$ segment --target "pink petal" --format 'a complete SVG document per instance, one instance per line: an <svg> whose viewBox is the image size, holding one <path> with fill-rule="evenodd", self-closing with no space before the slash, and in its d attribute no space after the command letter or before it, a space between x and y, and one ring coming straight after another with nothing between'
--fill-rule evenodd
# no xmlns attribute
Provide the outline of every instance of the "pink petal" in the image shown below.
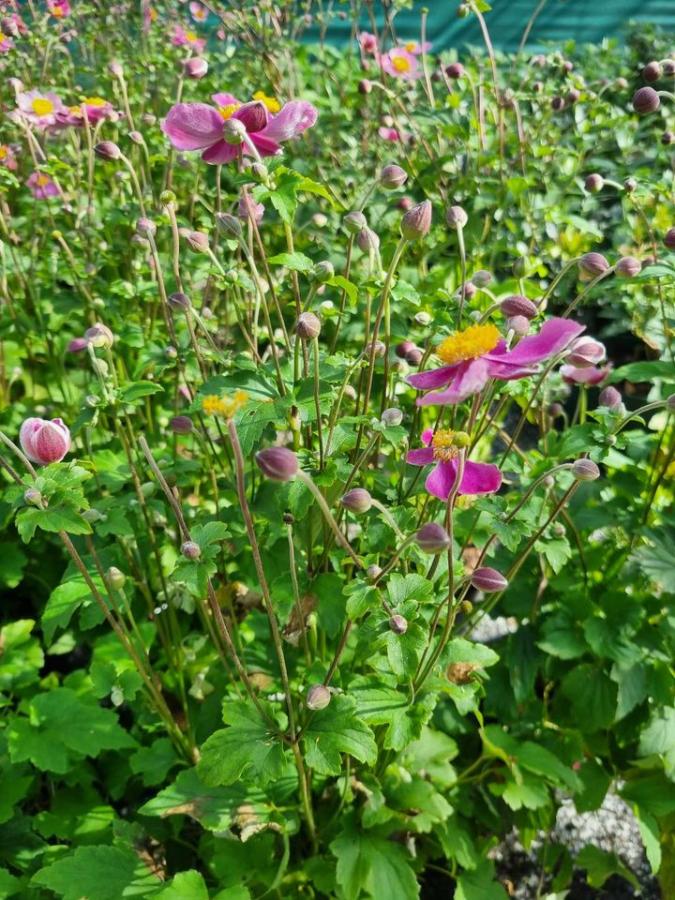
<svg viewBox="0 0 675 900"><path fill-rule="evenodd" d="M282 152L282 148L272 140L265 136L261 131L250 135L251 141L259 152L261 156L265 157L278 155ZM244 152L248 152L248 148L244 145Z"/></svg>
<svg viewBox="0 0 675 900"><path fill-rule="evenodd" d="M219 93L212 94L212 99L217 106L221 107L225 107L233 105L240 105L240 101L230 93L224 92Z"/></svg>
<svg viewBox="0 0 675 900"><path fill-rule="evenodd" d="M456 364L451 366L443 366L436 369L429 370L409 376L406 380L406 382L417 389L426 390L438 388L448 384L452 379L458 367Z"/></svg>
<svg viewBox="0 0 675 900"><path fill-rule="evenodd" d="M525 337L518 343L514 349L500 356L492 352L490 357L502 364L526 367L555 355L565 348L572 340L584 331L585 326L567 319L559 318L552 318L543 324L538 334Z"/></svg>
<svg viewBox="0 0 675 900"><path fill-rule="evenodd" d="M19 439L21 447L27 457L33 462L39 462L37 455L37 451L34 445L34 440L35 434L41 429L42 420L38 418L32 417L25 420L21 426Z"/></svg>
<svg viewBox="0 0 675 900"><path fill-rule="evenodd" d="M39 462L46 464L61 461L68 451L70 446L70 437L68 429L61 423L45 421L33 439L33 444Z"/></svg>
<svg viewBox="0 0 675 900"><path fill-rule="evenodd" d="M485 386L490 375L489 371L490 365L488 361L480 358L459 364L456 375L446 390L427 393L422 397L418 398L417 405L421 406L432 405L452 405L463 401L469 396L478 392Z"/></svg>
<svg viewBox="0 0 675 900"><path fill-rule="evenodd" d="M237 119L243 123L248 133L251 134L261 132L266 128L269 120L269 115L267 109L263 103L259 101L254 101L243 105L233 113L232 118Z"/></svg>
<svg viewBox="0 0 675 900"><path fill-rule="evenodd" d="M434 430L430 428L426 429L422 432L421 438L422 442L428 447L432 443Z"/></svg>
<svg viewBox="0 0 675 900"><path fill-rule="evenodd" d="M440 461L426 479L425 486L428 492L439 499L447 501L449 494L453 487L456 477L456 465L455 461L446 462Z"/></svg>
<svg viewBox="0 0 675 900"><path fill-rule="evenodd" d="M295 137L314 125L318 115L316 108L311 104L305 101L290 101L284 105L278 114L271 118L269 123L263 132L263 136L277 143L281 143Z"/></svg>
<svg viewBox="0 0 675 900"><path fill-rule="evenodd" d="M606 378L610 370L607 366L600 368L592 366L582 368L570 365L563 365L560 370L560 374L566 382L579 384L594 385L598 384Z"/></svg>
<svg viewBox="0 0 675 900"><path fill-rule="evenodd" d="M206 149L221 140L223 129L223 120L218 111L212 107L202 103L179 103L172 107L162 125L162 130L166 133L174 147L179 150L195 150Z"/></svg>
<svg viewBox="0 0 675 900"><path fill-rule="evenodd" d="M232 145L223 140L219 140L214 144L206 149L202 155L204 162L211 164L226 164L231 162L238 157L241 149L241 145Z"/></svg>
<svg viewBox="0 0 675 900"><path fill-rule="evenodd" d="M492 493L498 491L501 485L502 477L500 470L496 465L470 461L466 461L462 480L459 491L460 494L473 495L477 494Z"/></svg>
<svg viewBox="0 0 675 900"><path fill-rule="evenodd" d="M412 465L423 466L428 465L434 462L433 448L429 447L410 450L405 458L407 462Z"/></svg>

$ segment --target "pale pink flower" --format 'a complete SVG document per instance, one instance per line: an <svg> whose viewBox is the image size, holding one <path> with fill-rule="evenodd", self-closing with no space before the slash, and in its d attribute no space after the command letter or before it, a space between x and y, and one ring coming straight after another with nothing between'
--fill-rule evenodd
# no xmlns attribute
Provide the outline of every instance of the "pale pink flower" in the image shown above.
<svg viewBox="0 0 675 900"><path fill-rule="evenodd" d="M33 172L29 177L26 182L34 198L42 200L57 196L59 192L55 183L49 175L39 172Z"/></svg>
<svg viewBox="0 0 675 900"><path fill-rule="evenodd" d="M71 11L69 0L47 0L47 8L49 12L53 17L61 19L70 15Z"/></svg>
<svg viewBox="0 0 675 900"><path fill-rule="evenodd" d="M383 71L393 77L405 80L416 80L422 76L416 56L404 49L400 48L394 48L380 57L380 63Z"/></svg>
<svg viewBox="0 0 675 900"><path fill-rule="evenodd" d="M206 44L206 40L200 37L193 31L184 29L181 25L177 25L174 30L171 40L172 46L180 47L189 46L198 53L202 52Z"/></svg>
<svg viewBox="0 0 675 900"><path fill-rule="evenodd" d="M70 431L59 417L50 421L39 418L27 418L20 428L20 443L23 451L31 462L44 465L61 461L69 451L71 444Z"/></svg>
<svg viewBox="0 0 675 900"><path fill-rule="evenodd" d="M194 21L200 23L204 22L208 19L209 11L201 3L195 2L194 1L189 3L189 7L190 13Z"/></svg>
<svg viewBox="0 0 675 900"><path fill-rule="evenodd" d="M56 115L64 110L64 105L60 98L54 92L44 92L36 90L21 92L17 95L18 112L26 119L39 127L44 128L54 125L56 121Z"/></svg>
<svg viewBox="0 0 675 900"><path fill-rule="evenodd" d="M373 34L365 31L358 34L358 39L361 49L364 54L377 55L378 51L378 38Z"/></svg>

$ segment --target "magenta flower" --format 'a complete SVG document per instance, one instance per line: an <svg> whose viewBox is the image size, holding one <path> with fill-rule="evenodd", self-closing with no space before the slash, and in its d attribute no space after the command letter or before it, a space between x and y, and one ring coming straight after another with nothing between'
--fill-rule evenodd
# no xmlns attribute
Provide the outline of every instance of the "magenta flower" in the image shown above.
<svg viewBox="0 0 675 900"><path fill-rule="evenodd" d="M31 123L43 128L54 125L56 121L56 115L64 110L64 105L60 98L53 92L44 92L37 90L25 92L20 92L17 96L18 112Z"/></svg>
<svg viewBox="0 0 675 900"><path fill-rule="evenodd" d="M431 392L417 399L417 405L449 405L461 402L471 395L481 391L489 379L514 380L534 374L536 370L532 366L559 353L585 329L583 325L561 318L554 318L545 322L537 334L522 338L512 350L508 350L497 328L491 324L481 324L473 325L444 339L436 349L437 354L446 365L407 377L408 383L418 389Z"/></svg>
<svg viewBox="0 0 675 900"><path fill-rule="evenodd" d="M396 128L384 126L381 126L378 130L378 136L383 140L389 142L402 142L407 143L411 136L409 132L399 132Z"/></svg>
<svg viewBox="0 0 675 900"><path fill-rule="evenodd" d="M0 144L0 165L10 170L16 170L18 166L13 148L10 145Z"/></svg>
<svg viewBox="0 0 675 900"><path fill-rule="evenodd" d="M56 125L61 127L68 126L81 126L85 124L85 119L90 125L113 116L114 112L111 102L99 97L87 97L78 105L64 108L56 113Z"/></svg>
<svg viewBox="0 0 675 900"><path fill-rule="evenodd" d="M0 54L5 54L9 52L14 48L14 44L11 38L0 35Z"/></svg>
<svg viewBox="0 0 675 900"><path fill-rule="evenodd" d="M176 25L171 40L172 46L181 47L189 46L198 53L202 52L206 44L206 40L200 37L193 31L184 29L181 25Z"/></svg>
<svg viewBox="0 0 675 900"><path fill-rule="evenodd" d="M422 434L422 441L426 447L409 451L406 457L407 463L418 466L437 465L426 478L425 487L429 493L441 500L446 501L456 482L458 470L458 458L463 449L468 446L470 439L466 433L443 429L435 430L427 429ZM458 490L458 494L471 495L493 493L500 489L502 479L501 472L496 465L465 460L461 483Z"/></svg>
<svg viewBox="0 0 675 900"><path fill-rule="evenodd" d="M402 49L415 56L418 56L431 50L432 45L429 41L422 44L415 41L409 41L401 45Z"/></svg>
<svg viewBox="0 0 675 900"><path fill-rule="evenodd" d="M59 417L50 421L39 418L27 418L20 428L20 444L25 454L31 462L45 465L62 460L69 451L71 443L69 430Z"/></svg>
<svg viewBox="0 0 675 900"><path fill-rule="evenodd" d="M43 200L53 197L58 196L59 192L55 183L49 175L39 172L33 172L26 181L26 184L29 188L35 199Z"/></svg>
<svg viewBox="0 0 675 900"><path fill-rule="evenodd" d="M231 119L237 120L244 126L247 137L261 156L272 156L281 153L280 144L297 136L315 124L317 116L316 108L306 101L290 101L282 107L272 98L262 96L243 104L228 92L213 95L217 108L201 103L179 103L172 107L161 126L177 150L202 150L202 160L211 164L226 164L239 157L241 152L251 155L251 149L246 143L234 144L226 142L223 131L225 122ZM279 109L275 115L269 110Z"/></svg>
<svg viewBox="0 0 675 900"><path fill-rule="evenodd" d="M209 11L201 3L195 2L189 2L189 11L194 21L200 23L204 22L208 19Z"/></svg>
<svg viewBox="0 0 675 900"><path fill-rule="evenodd" d="M589 386L594 386L604 381L611 370L611 366L604 366L601 368L594 366L588 366L580 367L568 364L561 366L560 372L564 381L569 384L581 384Z"/></svg>
<svg viewBox="0 0 675 900"><path fill-rule="evenodd" d="M47 0L47 7L48 11L53 17L61 19L70 15L71 11L69 0Z"/></svg>
<svg viewBox="0 0 675 900"><path fill-rule="evenodd" d="M362 51L364 54L377 55L378 51L378 42L377 37L373 34L365 31L358 34L358 41Z"/></svg>
<svg viewBox="0 0 675 900"><path fill-rule="evenodd" d="M393 77L405 80L415 80L421 77L422 73L419 69L417 57L404 48L398 47L391 50L384 54L380 58L380 63L383 71Z"/></svg>

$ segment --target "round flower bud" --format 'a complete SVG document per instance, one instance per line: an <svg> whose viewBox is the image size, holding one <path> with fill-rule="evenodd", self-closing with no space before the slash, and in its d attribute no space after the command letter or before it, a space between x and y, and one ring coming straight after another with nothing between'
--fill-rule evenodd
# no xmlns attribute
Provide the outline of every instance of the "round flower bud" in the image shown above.
<svg viewBox="0 0 675 900"><path fill-rule="evenodd" d="M375 564L372 564L367 567L366 572L366 577L371 581L375 581L379 578L383 571L381 567Z"/></svg>
<svg viewBox="0 0 675 900"><path fill-rule="evenodd" d="M643 67L641 74L644 80L650 83L658 81L663 76L662 67L658 61L651 61Z"/></svg>
<svg viewBox="0 0 675 900"><path fill-rule="evenodd" d="M409 365L414 366L418 366L421 362L424 355L423 350L417 347L414 347L406 353L405 360Z"/></svg>
<svg viewBox="0 0 675 900"><path fill-rule="evenodd" d="M419 240L428 234L431 226L432 214L432 204L428 199L413 207L403 215L400 225L400 230L402 235L406 240L411 241Z"/></svg>
<svg viewBox="0 0 675 900"><path fill-rule="evenodd" d="M617 275L621 277L628 278L634 277L640 273L642 266L639 260L633 257L628 256L626 257L622 257L617 263L615 269Z"/></svg>
<svg viewBox="0 0 675 900"><path fill-rule="evenodd" d="M572 105L576 103L580 99L581 95L580 91L575 88L571 88L568 92L565 99L567 104Z"/></svg>
<svg viewBox="0 0 675 900"><path fill-rule="evenodd" d="M195 252L206 253L209 249L209 242L208 235L202 232L196 231L189 231L185 236L189 245Z"/></svg>
<svg viewBox="0 0 675 900"><path fill-rule="evenodd" d="M432 323L432 316L428 313L424 311L420 311L414 315L414 320L419 326L425 327Z"/></svg>
<svg viewBox="0 0 675 900"><path fill-rule="evenodd" d="M398 635L402 635L406 633L408 626L406 618L398 614L393 614L389 620L389 626L392 632Z"/></svg>
<svg viewBox="0 0 675 900"><path fill-rule="evenodd" d="M457 229L465 227L468 221L468 215L462 207L458 205L454 205L449 208L446 213L446 222L449 227Z"/></svg>
<svg viewBox="0 0 675 900"><path fill-rule="evenodd" d="M389 408L382 411L381 420L384 425L388 427L392 427L400 425L403 419L403 414L401 410L396 408Z"/></svg>
<svg viewBox="0 0 675 900"><path fill-rule="evenodd" d="M75 353L80 352L86 349L88 345L88 342L86 338L82 337L83 338L76 338L71 340L66 348L68 353Z"/></svg>
<svg viewBox="0 0 675 900"><path fill-rule="evenodd" d="M144 237L156 235L157 228L156 224L148 218L142 217L136 221L136 233Z"/></svg>
<svg viewBox="0 0 675 900"><path fill-rule="evenodd" d="M599 405L614 411L619 410L623 405L621 393L614 387L610 385L601 391L599 397Z"/></svg>
<svg viewBox="0 0 675 900"><path fill-rule="evenodd" d="M378 235L373 230L366 226L357 233L356 240L358 247L365 253L378 251L380 244L380 240Z"/></svg>
<svg viewBox="0 0 675 900"><path fill-rule="evenodd" d="M193 57L186 60L184 64L184 72L187 77L196 80L203 78L208 73L208 64L205 59L198 57Z"/></svg>
<svg viewBox="0 0 675 900"><path fill-rule="evenodd" d="M458 62L449 64L445 69L445 72L449 79L457 79L461 78L464 74L464 68L462 64Z"/></svg>
<svg viewBox="0 0 675 900"><path fill-rule="evenodd" d="M481 288L485 287L492 282L492 274L485 270L479 270L473 274L471 278L471 281L476 287Z"/></svg>
<svg viewBox="0 0 675 900"><path fill-rule="evenodd" d="M508 318L507 323L508 329L513 331L516 336L521 337L528 333L530 325L528 318L524 316L516 316Z"/></svg>
<svg viewBox="0 0 675 900"><path fill-rule="evenodd" d="M238 145L242 143L247 134L247 130L245 125L240 119L230 118L224 122L222 132L223 139L230 145Z"/></svg>
<svg viewBox="0 0 675 900"><path fill-rule="evenodd" d="M447 531L439 523L431 522L422 526L416 533L416 540L417 544L422 551L429 554L435 555L445 551L451 546L451 540Z"/></svg>
<svg viewBox="0 0 675 900"><path fill-rule="evenodd" d="M413 204L411 199L408 197L402 197L398 202L397 206L405 212L412 208Z"/></svg>
<svg viewBox="0 0 675 900"><path fill-rule="evenodd" d="M191 304L189 297L185 294L181 292L174 292L168 296L167 300L169 305L174 309L180 309L184 310L190 308Z"/></svg>
<svg viewBox="0 0 675 900"><path fill-rule="evenodd" d="M331 691L324 684L315 684L308 689L306 697L306 705L308 709L315 711L321 710L327 707L331 700Z"/></svg>
<svg viewBox="0 0 675 900"><path fill-rule="evenodd" d="M416 345L410 341L404 341L396 345L395 349L395 353L397 357L401 359L405 359L408 352L415 349Z"/></svg>
<svg viewBox="0 0 675 900"><path fill-rule="evenodd" d="M112 566L108 568L106 575L106 582L113 590L120 591L123 589L126 581L126 577L123 572L116 567Z"/></svg>
<svg viewBox="0 0 675 900"><path fill-rule="evenodd" d="M112 345L114 341L114 336L112 332L108 327L101 323L97 323L86 331L84 336L88 343L97 348L102 348L109 349Z"/></svg>
<svg viewBox="0 0 675 900"><path fill-rule="evenodd" d="M188 540L182 543L181 548L181 553L186 559L193 560L199 559L201 555L201 548L196 542Z"/></svg>
<svg viewBox="0 0 675 900"><path fill-rule="evenodd" d="M633 109L639 114L647 114L655 112L660 107L660 98L657 92L652 87L641 87L634 94L632 100Z"/></svg>
<svg viewBox="0 0 675 900"><path fill-rule="evenodd" d="M371 93L372 89L372 82L367 79L363 79L359 82L358 87L359 93L366 95Z"/></svg>
<svg viewBox="0 0 675 900"><path fill-rule="evenodd" d="M591 173L585 180L585 186L586 190L592 193L596 193L601 191L604 185L604 180L601 174L595 173Z"/></svg>
<svg viewBox="0 0 675 900"><path fill-rule="evenodd" d="M675 226L669 229L664 238L664 244L668 249L675 250Z"/></svg>
<svg viewBox="0 0 675 900"><path fill-rule="evenodd" d="M548 409L548 413L551 418L554 419L561 417L564 413L564 407L559 403L552 403Z"/></svg>
<svg viewBox="0 0 675 900"><path fill-rule="evenodd" d="M565 103L564 99L559 96L554 96L551 101L551 106L552 110L556 112L564 110Z"/></svg>
<svg viewBox="0 0 675 900"><path fill-rule="evenodd" d="M23 497L25 504L39 507L42 502L42 495L40 491L33 488L28 488L24 493Z"/></svg>
<svg viewBox="0 0 675 900"><path fill-rule="evenodd" d="M94 151L98 157L108 161L120 160L122 153L118 145L111 141L106 140L95 144Z"/></svg>
<svg viewBox="0 0 675 900"><path fill-rule="evenodd" d="M281 481L288 481L295 477L298 471L298 461L296 455L289 449L282 447L271 447L258 452L255 457L256 462L264 475L272 480Z"/></svg>
<svg viewBox="0 0 675 900"><path fill-rule="evenodd" d="M637 187L637 183L636 179L630 177L624 180L624 188L627 193L633 193Z"/></svg>
<svg viewBox="0 0 675 900"><path fill-rule="evenodd" d="M227 213L217 213L215 219L219 230L228 237L236 239L240 238L242 235L242 227L239 218Z"/></svg>
<svg viewBox="0 0 675 900"><path fill-rule="evenodd" d="M668 146L675 143L675 132L667 131L662 134L661 139L661 145Z"/></svg>
<svg viewBox="0 0 675 900"><path fill-rule="evenodd" d="M572 473L575 478L580 481L592 481L597 479L600 475L600 471L596 463L589 459L583 458L574 461L571 468Z"/></svg>
<svg viewBox="0 0 675 900"><path fill-rule="evenodd" d="M472 586L485 593L501 592L508 587L508 581L500 572L493 568L489 567L481 567L473 571L470 580Z"/></svg>
<svg viewBox="0 0 675 900"><path fill-rule="evenodd" d="M335 273L333 264L328 259L317 263L314 267L312 273L312 277L321 284L327 283L334 277Z"/></svg>
<svg viewBox="0 0 675 900"><path fill-rule="evenodd" d="M465 18L469 16L471 12L471 7L466 3L461 3L457 9L457 18Z"/></svg>
<svg viewBox="0 0 675 900"><path fill-rule="evenodd" d="M123 77L123 67L121 63L117 60L112 60L108 65L108 71L114 76L119 78Z"/></svg>
<svg viewBox="0 0 675 900"><path fill-rule="evenodd" d="M357 514L362 514L371 509L372 503L372 498L369 492L362 488L355 488L350 490L341 497L340 502L342 506L348 510Z"/></svg>
<svg viewBox="0 0 675 900"><path fill-rule="evenodd" d="M328 218L324 213L317 212L312 215L312 222L315 227L320 228L324 228L328 223Z"/></svg>
<svg viewBox="0 0 675 900"><path fill-rule="evenodd" d="M508 317L521 316L531 319L535 317L538 311L537 307L532 301L525 297L520 295L512 295L500 302L500 308L503 314Z"/></svg>
<svg viewBox="0 0 675 900"><path fill-rule="evenodd" d="M367 228L367 221L364 214L360 211L353 211L346 214L343 220L343 225L348 232L355 235L364 228Z"/></svg>
<svg viewBox="0 0 675 900"><path fill-rule="evenodd" d="M582 337L573 341L566 359L566 363L581 368L585 368L594 366L601 362L606 356L606 349L602 343L590 337Z"/></svg>
<svg viewBox="0 0 675 900"><path fill-rule="evenodd" d="M384 342L378 340L368 344L366 350L369 357L372 351L373 358L383 357L386 351L386 346Z"/></svg>
<svg viewBox="0 0 675 900"><path fill-rule="evenodd" d="M581 269L588 274L592 276L598 276L609 270L609 264L605 257L601 254L596 252L589 252L582 256L579 262Z"/></svg>
<svg viewBox="0 0 675 900"><path fill-rule="evenodd" d="M661 61L663 73L666 77L671 77L675 76L675 59L665 59Z"/></svg>
<svg viewBox="0 0 675 900"><path fill-rule="evenodd" d="M171 418L169 425L172 432L178 435L186 435L191 433L193 429L193 425L191 420L188 416L182 415Z"/></svg>
<svg viewBox="0 0 675 900"><path fill-rule="evenodd" d="M463 295L467 299L472 297L476 294L477 290L476 286L470 281L468 281L463 284L465 285L460 285L455 293L455 297L459 298Z"/></svg>
<svg viewBox="0 0 675 900"><path fill-rule="evenodd" d="M296 332L297 336L304 340L312 340L318 337L321 331L321 323L319 318L313 312L303 312L299 317L296 326Z"/></svg>
<svg viewBox="0 0 675 900"><path fill-rule="evenodd" d="M399 165L391 164L384 167L380 173L380 184L387 189L396 189L402 187L406 182L408 178L408 174Z"/></svg>

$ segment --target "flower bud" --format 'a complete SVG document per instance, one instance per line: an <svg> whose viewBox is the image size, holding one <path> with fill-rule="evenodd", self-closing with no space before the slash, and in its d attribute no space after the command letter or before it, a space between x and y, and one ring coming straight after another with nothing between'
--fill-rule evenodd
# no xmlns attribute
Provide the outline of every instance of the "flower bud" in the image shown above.
<svg viewBox="0 0 675 900"><path fill-rule="evenodd" d="M585 368L597 365L606 357L606 349L602 343L590 337L582 337L573 341L565 360L566 363L580 368Z"/></svg>
<svg viewBox="0 0 675 900"><path fill-rule="evenodd" d="M611 410L616 411L623 407L623 403L621 393L614 387L610 385L601 391L599 397L599 405L610 409Z"/></svg>
<svg viewBox="0 0 675 900"><path fill-rule="evenodd" d="M106 575L106 582L113 590L120 591L123 589L126 581L126 577L123 572L116 567L112 566L108 568Z"/></svg>
<svg viewBox="0 0 675 900"><path fill-rule="evenodd" d="M247 130L245 124L238 119L230 118L223 123L222 137L227 143L235 146L241 144L244 140L247 134Z"/></svg>
<svg viewBox="0 0 675 900"><path fill-rule="evenodd" d="M568 105L573 105L578 102L581 96L581 92L575 88L571 88L566 95L565 100Z"/></svg>
<svg viewBox="0 0 675 900"><path fill-rule="evenodd" d="M634 94L632 100L633 109L639 114L643 115L655 112L660 107L660 98L657 92L652 87L641 87Z"/></svg>
<svg viewBox="0 0 675 900"><path fill-rule="evenodd" d="M372 564L367 567L366 571L366 575L369 581L375 581L379 578L383 571L381 567L375 564Z"/></svg>
<svg viewBox="0 0 675 900"><path fill-rule="evenodd" d="M372 498L369 492L362 488L354 488L345 493L340 500L341 505L348 510L357 514L362 514L370 510L372 506Z"/></svg>
<svg viewBox="0 0 675 900"><path fill-rule="evenodd" d="M343 224L346 230L351 234L356 235L358 232L367 227L367 221L365 215L360 211L353 211L346 214L343 220Z"/></svg>
<svg viewBox="0 0 675 900"><path fill-rule="evenodd" d="M296 326L296 333L298 337L304 340L312 340L318 337L321 331L321 323L319 318L313 312L303 312L299 317Z"/></svg>
<svg viewBox="0 0 675 900"><path fill-rule="evenodd" d="M449 227L457 229L465 227L468 221L468 215L462 207L458 205L454 205L449 208L446 213L446 222Z"/></svg>
<svg viewBox="0 0 675 900"><path fill-rule="evenodd" d="M558 96L554 96L551 101L551 107L554 112L558 112L563 110L565 105L564 98Z"/></svg>
<svg viewBox="0 0 675 900"><path fill-rule="evenodd" d="M664 76L669 77L675 76L675 59L665 59L661 60L661 64Z"/></svg>
<svg viewBox="0 0 675 900"><path fill-rule="evenodd" d="M408 623L405 617L399 614L393 614L389 620L389 626L392 632L398 635L402 635L405 634L408 628Z"/></svg>
<svg viewBox="0 0 675 900"><path fill-rule="evenodd" d="M134 130L129 132L128 136L131 141L137 145L142 146L144 142L144 139L140 131Z"/></svg>
<svg viewBox="0 0 675 900"><path fill-rule="evenodd" d="M236 239L240 238L242 235L242 227L239 218L227 213L218 213L215 217L218 228L222 232L228 237Z"/></svg>
<svg viewBox="0 0 675 900"><path fill-rule="evenodd" d="M185 294L181 292L174 292L168 296L167 300L170 307L174 309L185 310L190 308L191 304L189 297Z"/></svg>
<svg viewBox="0 0 675 900"><path fill-rule="evenodd" d="M561 417L564 413L564 407L559 403L551 403L548 409L548 413L551 418L554 419Z"/></svg>
<svg viewBox="0 0 675 900"><path fill-rule="evenodd" d="M445 74L451 79L457 79L461 78L464 74L464 68L462 64L458 62L456 62L448 65L445 69Z"/></svg>
<svg viewBox="0 0 675 900"><path fill-rule="evenodd" d="M306 696L306 704L307 708L313 711L321 710L327 707L331 700L331 692L329 688L322 684L315 684L308 689Z"/></svg>
<svg viewBox="0 0 675 900"><path fill-rule="evenodd" d="M206 253L209 249L209 242L208 235L202 232L196 231L188 231L185 237L189 245L195 252Z"/></svg>
<svg viewBox="0 0 675 900"><path fill-rule="evenodd" d="M456 298L461 298L462 294L466 300L472 297L476 294L477 290L476 286L470 281L466 281L464 284L459 286L455 293Z"/></svg>
<svg viewBox="0 0 675 900"><path fill-rule="evenodd" d="M508 587L508 581L500 572L493 568L489 567L481 567L473 571L470 580L472 586L484 593L489 593L500 592L504 590Z"/></svg>
<svg viewBox="0 0 675 900"><path fill-rule="evenodd" d="M535 317L538 311L537 307L532 301L525 297L520 295L511 295L500 302L500 308L503 314L508 317L521 316L531 319Z"/></svg>
<svg viewBox="0 0 675 900"><path fill-rule="evenodd" d="M396 408L389 408L382 411L381 420L384 425L388 427L392 427L400 425L403 419L403 414L401 410Z"/></svg>
<svg viewBox="0 0 675 900"><path fill-rule="evenodd" d="M658 61L651 61L643 67L641 74L644 80L650 83L658 81L663 76L662 67Z"/></svg>
<svg viewBox="0 0 675 900"><path fill-rule="evenodd" d="M208 73L208 64L205 59L198 57L193 57L186 60L184 64L184 72L186 77L197 80L202 78Z"/></svg>
<svg viewBox="0 0 675 900"><path fill-rule="evenodd" d="M335 273L333 264L327 260L317 262L312 271L312 276L318 283L323 284L327 283L334 277Z"/></svg>
<svg viewBox="0 0 675 900"><path fill-rule="evenodd" d="M524 316L512 316L507 321L507 326L509 330L513 331L516 336L520 337L524 336L529 332L530 324L528 318Z"/></svg>
<svg viewBox="0 0 675 900"><path fill-rule="evenodd" d="M289 449L282 447L271 447L258 452L255 457L257 464L264 475L272 480L279 481L288 481L294 478L298 471L298 461L296 455Z"/></svg>
<svg viewBox="0 0 675 900"><path fill-rule="evenodd" d="M80 352L86 349L88 345L87 339L83 337L79 338L72 339L69 343L67 347L67 352L71 353L75 353Z"/></svg>
<svg viewBox="0 0 675 900"><path fill-rule="evenodd" d="M637 182L635 178L630 177L624 180L624 188L627 193L632 193L636 190L637 186Z"/></svg>
<svg viewBox="0 0 675 900"><path fill-rule="evenodd" d="M595 193L599 192L603 189L604 181L603 176L597 173L591 173L585 180L585 187L588 192Z"/></svg>
<svg viewBox="0 0 675 900"><path fill-rule="evenodd" d="M403 210L405 212L411 209L413 205L412 201L409 197L405 196L400 198L397 205L399 209Z"/></svg>
<svg viewBox="0 0 675 900"><path fill-rule="evenodd" d="M123 67L121 63L117 60L112 60L108 65L108 71L115 77L119 78L123 77Z"/></svg>
<svg viewBox="0 0 675 900"><path fill-rule="evenodd" d="M380 184L387 189L396 189L402 187L406 182L408 178L408 174L399 165L391 164L384 167L380 173Z"/></svg>
<svg viewBox="0 0 675 900"><path fill-rule="evenodd" d="M424 354L422 349L415 346L407 352L405 356L405 360L409 365L414 366L418 366L421 362L423 358Z"/></svg>
<svg viewBox="0 0 675 900"><path fill-rule="evenodd" d="M621 277L628 278L634 277L640 273L642 266L639 260L633 257L628 256L626 257L622 257L617 263L615 269L617 275Z"/></svg>
<svg viewBox="0 0 675 900"><path fill-rule="evenodd" d="M447 550L451 544L451 540L446 530L440 524L433 522L429 522L422 526L416 533L416 541L420 549L426 553L435 555Z"/></svg>
<svg viewBox="0 0 675 900"><path fill-rule="evenodd" d="M196 542L188 540L182 543L181 548L181 553L186 559L193 560L199 559L201 555L201 548Z"/></svg>
<svg viewBox="0 0 675 900"><path fill-rule="evenodd" d="M415 323L423 327L430 325L432 321L432 317L427 311L421 311L415 314L414 319Z"/></svg>
<svg viewBox="0 0 675 900"><path fill-rule="evenodd" d="M589 459L582 458L574 461L571 468L572 473L575 478L580 481L592 481L597 479L600 475L600 471L596 463Z"/></svg>
<svg viewBox="0 0 675 900"><path fill-rule="evenodd" d="M25 491L23 496L24 502L28 505L32 505L38 507L42 504L42 495L40 491L34 488L30 488Z"/></svg>
<svg viewBox="0 0 675 900"><path fill-rule="evenodd" d="M413 350L416 346L413 342L409 341L404 341L396 345L395 349L395 353L398 358L404 359L409 351Z"/></svg>
<svg viewBox="0 0 675 900"><path fill-rule="evenodd" d="M367 79L363 79L359 82L358 87L359 93L366 95L371 93L372 89L372 82Z"/></svg>
<svg viewBox="0 0 675 900"><path fill-rule="evenodd" d="M118 145L111 141L107 140L95 144L94 151L98 157L108 161L115 161L121 159L122 153Z"/></svg>
<svg viewBox="0 0 675 900"><path fill-rule="evenodd" d="M478 288L486 287L492 280L492 274L485 270L479 270L473 274L471 278L471 282Z"/></svg>
<svg viewBox="0 0 675 900"><path fill-rule="evenodd" d="M70 449L70 434L69 430L60 418L49 420L31 417L25 420L20 429L20 444L24 453L31 462L44 465L61 461Z"/></svg>
<svg viewBox="0 0 675 900"><path fill-rule="evenodd" d="M383 357L386 351L386 346L384 342L377 340L377 341L369 343L366 348L366 355L369 356L372 354L374 358L379 358Z"/></svg>
<svg viewBox="0 0 675 900"><path fill-rule="evenodd" d="M668 249L675 250L675 226L669 229L664 238L664 244Z"/></svg>
<svg viewBox="0 0 675 900"><path fill-rule="evenodd" d="M181 435L185 435L190 434L193 430L193 425L191 420L188 416L182 415L171 418L169 425L171 430L174 434Z"/></svg>
<svg viewBox="0 0 675 900"><path fill-rule="evenodd" d="M432 204L428 199L411 208L402 218L400 225L401 234L407 241L414 241L422 238L428 234L431 226L432 214Z"/></svg>
<svg viewBox="0 0 675 900"><path fill-rule="evenodd" d="M581 269L588 274L592 276L598 276L609 270L609 264L605 257L601 254L596 252L589 252L582 256L579 262Z"/></svg>
<svg viewBox="0 0 675 900"><path fill-rule="evenodd" d="M380 242L379 236L374 231L368 227L363 227L358 233L356 237L356 241L359 248L365 253L379 250Z"/></svg>
<svg viewBox="0 0 675 900"><path fill-rule="evenodd" d="M114 341L114 336L112 332L108 327L101 323L97 323L86 331L84 336L88 343L97 348L102 348L109 349L112 345Z"/></svg>

